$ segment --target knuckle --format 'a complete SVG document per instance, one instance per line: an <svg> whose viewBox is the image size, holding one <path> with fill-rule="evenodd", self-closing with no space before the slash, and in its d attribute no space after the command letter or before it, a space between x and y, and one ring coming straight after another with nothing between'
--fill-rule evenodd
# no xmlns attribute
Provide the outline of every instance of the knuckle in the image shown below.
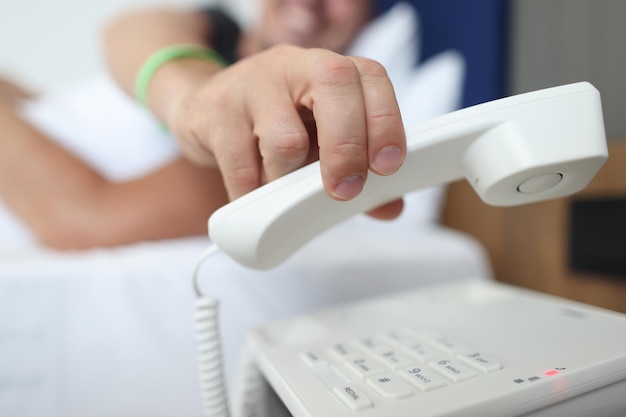
<svg viewBox="0 0 626 417"><path fill-rule="evenodd" d="M224 173L225 177L227 176L227 182L229 186L229 193L231 193L231 197L238 197L239 195L254 189L259 185L259 171L256 166L244 165L232 166L227 173ZM233 195L233 193L240 193L237 195Z"/></svg>
<svg viewBox="0 0 626 417"><path fill-rule="evenodd" d="M170 129L181 143L186 143L193 152L201 151L201 153L213 154L217 152L216 148L219 144L219 137L224 135L220 131L221 122L230 114L235 112L226 93L222 87L208 91L199 90L189 95L180 102L174 114L174 122ZM212 109L207 112L203 109Z"/></svg>
<svg viewBox="0 0 626 417"><path fill-rule="evenodd" d="M266 49L265 54L272 55L277 54L275 55L284 56L293 53L294 51L298 49L298 48L293 45L285 43L278 43L280 44L273 45Z"/></svg>
<svg viewBox="0 0 626 417"><path fill-rule="evenodd" d="M363 58L359 58L354 61L360 72L363 76L367 76L377 78L388 78L387 71L384 66L380 63L374 60Z"/></svg>
<svg viewBox="0 0 626 417"><path fill-rule="evenodd" d="M262 155L265 160L272 160L276 159L288 161L301 160L306 153L307 155L310 145L308 133L296 131L298 132L280 132L273 137Z"/></svg>
<svg viewBox="0 0 626 417"><path fill-rule="evenodd" d="M368 117L371 122L382 123L392 123L396 122L401 123L401 115L399 109L394 107L386 106L379 106L375 111L373 110L369 112Z"/></svg>
<svg viewBox="0 0 626 417"><path fill-rule="evenodd" d="M350 86L359 83L359 72L354 62L346 57L332 53L319 54L320 56L314 68L314 74L315 78L321 85L333 88L344 86Z"/></svg>
<svg viewBox="0 0 626 417"><path fill-rule="evenodd" d="M344 138L344 141L333 146L330 152L333 157L344 158L349 158L360 157L367 154L367 144L362 141L362 138L358 137L352 138Z"/></svg>

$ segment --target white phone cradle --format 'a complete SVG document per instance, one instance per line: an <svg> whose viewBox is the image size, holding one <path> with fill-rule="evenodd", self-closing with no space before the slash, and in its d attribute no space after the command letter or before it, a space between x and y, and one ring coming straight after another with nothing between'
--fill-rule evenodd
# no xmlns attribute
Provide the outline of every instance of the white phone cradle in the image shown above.
<svg viewBox="0 0 626 417"><path fill-rule="evenodd" d="M261 416L328 417L625 417L626 410L626 315L494 282L469 280L462 282L426 286L412 290L339 306L307 315L269 322L254 329L249 334L248 345L261 372L290 412L276 406L270 415L261 409Z"/></svg>

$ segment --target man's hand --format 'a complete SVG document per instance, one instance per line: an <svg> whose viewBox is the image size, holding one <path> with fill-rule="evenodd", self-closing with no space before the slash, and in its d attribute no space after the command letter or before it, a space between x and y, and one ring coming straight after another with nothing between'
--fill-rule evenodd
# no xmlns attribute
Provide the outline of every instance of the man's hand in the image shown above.
<svg viewBox="0 0 626 417"><path fill-rule="evenodd" d="M400 167L406 152L404 128L392 85L381 65L365 58L347 57L322 49L308 49L281 45L244 59L207 79L204 83L190 90L173 104L165 120L179 140L184 153L197 164L220 167L230 199L234 199L262 185L319 158L324 186L330 196L338 200L349 200L360 194L369 170L380 175L390 175ZM371 213L380 217L394 217L401 209L401 204L396 203Z"/></svg>

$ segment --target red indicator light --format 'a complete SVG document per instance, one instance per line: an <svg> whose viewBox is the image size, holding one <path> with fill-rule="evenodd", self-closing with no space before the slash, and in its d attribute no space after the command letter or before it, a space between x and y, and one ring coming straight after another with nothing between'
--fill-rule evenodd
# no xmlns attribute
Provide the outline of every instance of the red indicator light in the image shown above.
<svg viewBox="0 0 626 417"><path fill-rule="evenodd" d="M549 370L551 371L546 371L545 374L547 376L553 376L558 374L559 372L556 370Z"/></svg>

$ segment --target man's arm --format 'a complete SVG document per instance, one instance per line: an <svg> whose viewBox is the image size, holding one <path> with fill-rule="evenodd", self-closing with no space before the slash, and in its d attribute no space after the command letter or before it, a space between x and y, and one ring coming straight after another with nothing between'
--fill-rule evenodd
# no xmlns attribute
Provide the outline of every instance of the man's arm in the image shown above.
<svg viewBox="0 0 626 417"><path fill-rule="evenodd" d="M205 47L210 45L211 25L204 13L197 11L166 9L138 11L121 16L111 22L105 30L104 37L105 54L108 68L113 77L130 96L134 96L135 83L141 67L154 53L166 47L177 44ZM148 105L157 118L166 121L172 104L185 92L203 82L222 69L221 65L206 60L188 59L179 59L162 66L154 75L148 87Z"/></svg>
<svg viewBox="0 0 626 417"><path fill-rule="evenodd" d="M28 225L40 242L48 246L61 249L77 249L124 244L143 240L171 238L206 233L206 221L212 212L227 201L221 178L216 170L197 167L181 158L142 178L122 183L111 183L77 158L50 140L19 117L12 106L0 102L0 124L3 128L0 134L0 196L7 206Z"/></svg>
<svg viewBox="0 0 626 417"><path fill-rule="evenodd" d="M325 187L328 194L337 200L348 200L359 194L370 170L377 174L388 175L396 171L403 161L406 147L404 130L393 87L382 65L366 59L346 57L328 50L281 45L251 54L223 70L217 63L198 59L178 59L167 62L157 69L147 88L148 103L154 114L166 123L178 140L185 155L194 163L219 168L231 199L242 195L305 164L312 155L319 155ZM201 14L162 10L132 14L120 19L109 27L106 38L109 66L124 89L130 93L143 63L159 49L176 44L210 45L211 25Z"/></svg>

